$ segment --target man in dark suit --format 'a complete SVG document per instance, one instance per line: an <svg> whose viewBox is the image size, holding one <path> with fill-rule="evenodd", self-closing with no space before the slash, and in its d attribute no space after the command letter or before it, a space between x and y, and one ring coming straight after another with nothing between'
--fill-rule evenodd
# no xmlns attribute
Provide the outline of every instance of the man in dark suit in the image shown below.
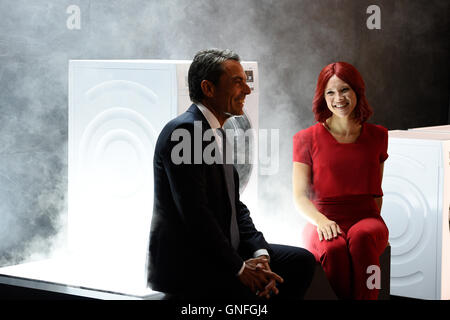
<svg viewBox="0 0 450 320"><path fill-rule="evenodd" d="M314 256L305 249L267 243L262 233L255 228L248 209L239 199L239 176L233 165L224 160L227 150L221 127L230 116L242 115L245 97L252 92L246 83L246 77L238 56L229 50L220 51L214 49L197 52L190 67L188 75L190 97L194 104L186 112L169 122L160 133L155 149L154 162L154 206L150 239L149 262L149 283L154 290L161 291L175 298L235 298L239 299L281 297L301 299L311 281L315 264Z"/></svg>

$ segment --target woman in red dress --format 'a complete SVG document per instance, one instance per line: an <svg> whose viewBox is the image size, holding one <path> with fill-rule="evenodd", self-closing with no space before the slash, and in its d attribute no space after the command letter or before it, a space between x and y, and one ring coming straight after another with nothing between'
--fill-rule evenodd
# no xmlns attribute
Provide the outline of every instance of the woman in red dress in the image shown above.
<svg viewBox="0 0 450 320"><path fill-rule="evenodd" d="M298 132L293 139L293 187L294 201L299 211L306 217L309 222L303 231L303 238L306 248L313 253L322 266L337 296L341 299L378 299L378 289L367 285L368 279L373 273L373 266L379 266L379 257L387 246L388 238L388 230L380 214L383 193L381 187L383 172L383 163L388 158L387 149L388 132L386 128L365 122L371 116L372 111L366 99L364 81L356 68L346 62L337 62L326 66L320 73L313 102L313 110L317 124Z"/></svg>

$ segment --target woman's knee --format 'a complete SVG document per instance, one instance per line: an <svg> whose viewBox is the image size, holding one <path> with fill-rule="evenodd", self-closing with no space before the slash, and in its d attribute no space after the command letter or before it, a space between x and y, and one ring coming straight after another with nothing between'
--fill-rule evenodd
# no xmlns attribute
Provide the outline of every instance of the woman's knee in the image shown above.
<svg viewBox="0 0 450 320"><path fill-rule="evenodd" d="M350 251L362 249L365 250L372 248L380 250L384 250L385 246L387 245L388 239L388 230L385 224L381 221L377 219L365 219L365 221L361 221L350 228L348 232L348 242Z"/></svg>
<svg viewBox="0 0 450 320"><path fill-rule="evenodd" d="M322 249L321 262L325 259L330 260L339 260L343 258L341 257L347 257L348 255L348 250L347 243L344 237L340 236L336 237L338 238L334 238L331 240L322 240L321 243Z"/></svg>

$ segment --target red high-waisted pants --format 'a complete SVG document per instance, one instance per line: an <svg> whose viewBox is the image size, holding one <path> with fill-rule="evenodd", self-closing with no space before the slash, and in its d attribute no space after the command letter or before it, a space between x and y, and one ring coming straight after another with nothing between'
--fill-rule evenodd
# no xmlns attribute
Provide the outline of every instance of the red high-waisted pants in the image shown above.
<svg viewBox="0 0 450 320"><path fill-rule="evenodd" d="M338 237L331 240L319 240L316 226L308 223L303 232L303 239L306 249L313 253L317 261L320 262L336 295L341 299L377 299L379 290L368 288L374 286L367 286L367 280L374 272L368 272L367 268L372 265L379 266L379 258L388 244L388 230L380 214L377 206L372 196L352 196L328 201L314 202L317 209L329 219L335 221L339 226L342 232Z"/></svg>

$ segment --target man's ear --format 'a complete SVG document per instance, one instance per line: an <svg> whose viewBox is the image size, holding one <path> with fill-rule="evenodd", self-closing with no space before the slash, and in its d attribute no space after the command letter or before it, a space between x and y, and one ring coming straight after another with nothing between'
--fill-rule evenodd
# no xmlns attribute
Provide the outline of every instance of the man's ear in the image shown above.
<svg viewBox="0 0 450 320"><path fill-rule="evenodd" d="M209 98L211 98L214 96L215 88L214 84L211 81L207 80L203 80L201 83L201 88L204 95L205 96Z"/></svg>

